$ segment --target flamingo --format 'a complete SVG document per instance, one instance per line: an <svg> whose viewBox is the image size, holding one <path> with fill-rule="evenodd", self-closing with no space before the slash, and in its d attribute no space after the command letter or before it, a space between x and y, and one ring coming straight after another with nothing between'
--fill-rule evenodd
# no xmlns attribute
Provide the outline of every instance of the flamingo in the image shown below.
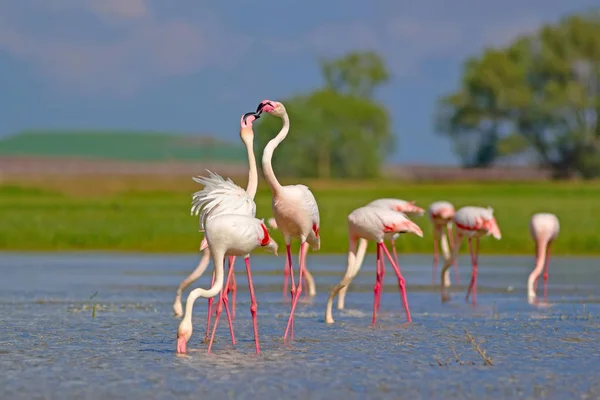
<svg viewBox="0 0 600 400"><path fill-rule="evenodd" d="M392 234L410 232L422 237L423 233L419 226L410 220L405 214L383 208L365 206L354 210L348 215L349 243L349 250L347 268L342 280L331 291L328 298L325 319L325 323L333 324L332 311L332 304L334 296L348 285L358 272L366 249L367 240L374 240L377 244L377 254L376 283L374 289L374 300L372 324L375 325L377 312L380 302L382 274L384 267L384 260L382 252L387 256L397 276L400 291L408 322L412 322L406 294L405 281L396 262L392 257L384 243L384 239L389 239ZM357 253L357 242L362 238L360 247Z"/></svg>
<svg viewBox="0 0 600 400"><path fill-rule="evenodd" d="M559 221L556 215L549 213L537 213L532 216L530 223L530 233L536 245L536 260L535 267L529 276L528 281L528 299L531 304L536 298L537 282L538 278L544 269L544 298L547 298L547 291L548 269L551 245L558 235L560 228Z"/></svg>
<svg viewBox="0 0 600 400"><path fill-rule="evenodd" d="M305 269L305 273L306 281L308 288L308 293L310 297L316 296L316 288L313 277L309 270ZM285 299L287 296L288 290L289 270L289 266L286 257L284 272L284 282L283 295ZM267 220L269 226L273 229L279 229L275 218L272 217ZM308 246L306 246L301 253L300 257L306 257L308 250Z"/></svg>
<svg viewBox="0 0 600 400"><path fill-rule="evenodd" d="M262 165L265 178L272 194L272 206L274 217L279 228L284 237L292 286L291 290L292 306L287 326L284 335L284 341L288 336L291 327L291 339L293 339L293 328L294 314L299 296L302 291L302 278L306 269L304 253L304 249L309 243L313 251L320 250L320 239L319 235L320 221L318 206L314 196L306 185L290 185L282 186L275 176L272 165L272 156L275 149L285 138L289 131L289 118L283 103L267 100L263 100L258 106L256 112L260 113L265 112L283 119L283 125L277 136L268 142L263 152ZM300 266L298 286L294 287L293 269L290 244L293 237L300 240Z"/></svg>
<svg viewBox="0 0 600 400"><path fill-rule="evenodd" d="M366 205L369 207L377 207L391 210L401 212L408 216L416 215L417 216L421 216L425 213L423 209L415 205L415 201L409 201L391 198L380 198L382 199L377 199ZM364 259L364 253L366 250L366 240L360 238L358 245L356 265L357 271L361 268L362 263ZM399 267L399 265L395 241L401 234L397 233L392 235L387 235L386 239L389 239L391 243L394 260ZM340 310L344 309L346 295L349 285L345 285L340 291L338 295L338 303L337 308ZM381 273L381 284L382 286L385 273L383 270ZM360 257L359 253L363 253Z"/></svg>
<svg viewBox="0 0 600 400"><path fill-rule="evenodd" d="M466 298L467 302L471 291L473 295L473 305L476 305L476 287L478 264L479 242L480 237L490 235L499 240L501 239L501 233L491 207L486 208L471 206L461 207L455 214L452 220L456 226L453 249L451 257L446 260L441 272L441 282L442 302L448 301L450 298L445 289L447 285L445 282L446 273L448 269L456 260L464 237L468 238L470 252L472 263L472 277L467 292ZM473 249L472 242L473 237L475 240L475 250Z"/></svg>
<svg viewBox="0 0 600 400"><path fill-rule="evenodd" d="M200 226L203 230L203 225L207 219L225 213L246 215L254 217L256 212L256 205L253 199L256 195L258 182L258 175L253 146L254 133L252 129L252 122L260 117L253 112L242 115L240 122L240 136L246 147L249 161L249 175L246 191L236 185L229 179L225 180L220 176L209 171L209 177L192 178L197 182L205 186L202 190L194 193L191 212L194 216L200 214ZM181 297L181 292L205 272L211 253L205 236L201 244L200 249L204 254L198 266L179 286L176 296L174 307L174 311L177 316L182 316ZM232 315L235 320L236 294L237 288L234 277L231 285L226 288L227 292L232 291ZM206 338L208 338L212 308L213 298L209 298L206 334ZM235 255L229 258L229 268L233 270ZM215 278L213 273L213 284Z"/></svg>
<svg viewBox="0 0 600 400"><path fill-rule="evenodd" d="M428 215L433 227L434 255L432 277L432 283L435 284L437 271L439 260L439 247L440 242L444 260L450 258L450 251L448 245L448 240L451 248L453 248L452 221L455 213L455 209L453 205L446 201L436 201L429 206L428 211ZM456 260L454 263L455 276L458 284L460 283ZM447 271L446 284L450 287L450 280L449 271ZM447 231L447 237L444 231L445 227Z"/></svg>
<svg viewBox="0 0 600 400"><path fill-rule="evenodd" d="M194 302L199 297L212 298L220 293L220 299L217 307L214 325L207 352L211 351L223 304L228 315L227 296L222 293L224 273L224 256L243 256L245 261L251 300L250 309L253 321L256 354L260 354L260 349L257 322L257 305L252 281L249 254L258 247L264 247L277 256L278 245L269 235L268 231L262 220L249 216L238 214L220 214L207 219L205 225L205 232L215 269L215 280L209 290L198 288L190 292L186 301L185 314L178 328L177 335L177 353L185 353L187 343L191 337L193 330L191 321ZM229 267L226 288L229 283L234 269ZM229 326L233 344L235 344L233 329Z"/></svg>

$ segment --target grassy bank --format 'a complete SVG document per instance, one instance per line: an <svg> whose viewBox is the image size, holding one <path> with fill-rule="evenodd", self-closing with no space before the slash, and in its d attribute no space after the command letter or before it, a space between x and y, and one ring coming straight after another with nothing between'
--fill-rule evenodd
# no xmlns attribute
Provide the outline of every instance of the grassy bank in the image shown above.
<svg viewBox="0 0 600 400"><path fill-rule="evenodd" d="M198 219L189 215L190 195L200 187L188 178L169 179L96 177L92 178L22 180L6 181L0 186L0 250L108 250L162 252L195 252L202 237L198 230ZM312 189L319 203L321 218L322 253L339 253L347 251L347 232L346 217L350 211L376 198L393 197L414 200L424 209L434 200L448 200L458 207L466 205L493 206L504 237L499 242L488 236L482 241L481 252L500 254L532 254L533 246L528 230L529 219L534 212L545 211L557 213L561 222L561 233L553 248L555 254L589 255L600 254L600 183L440 184L409 184L386 182L356 183L306 182ZM423 239L408 235L398 241L401 252L432 252L431 227L426 217L413 219L422 227L425 234ZM263 183L257 197L257 217L271 217L270 194ZM281 235L276 231L273 236L282 244ZM244 179L235 181L245 186Z"/></svg>

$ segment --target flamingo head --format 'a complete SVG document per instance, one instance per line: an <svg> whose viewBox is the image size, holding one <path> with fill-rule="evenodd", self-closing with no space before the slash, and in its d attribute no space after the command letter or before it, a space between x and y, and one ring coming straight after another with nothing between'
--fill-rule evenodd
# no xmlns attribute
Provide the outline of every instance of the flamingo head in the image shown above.
<svg viewBox="0 0 600 400"><path fill-rule="evenodd" d="M256 113L260 115L263 112L269 113L273 115L281 118L286 114L286 110L283 104L279 102L267 100L263 100L257 107Z"/></svg>
<svg viewBox="0 0 600 400"><path fill-rule="evenodd" d="M401 212L405 213L414 214L418 216L422 216L424 213L424 209L421 208L415 205L415 201L409 201L411 202L407 202L397 205L395 210Z"/></svg>
<svg viewBox="0 0 600 400"><path fill-rule="evenodd" d="M272 253L276 256L278 255L277 251L278 249L278 245L269 234L267 228L264 224L264 220L261 220L261 224L260 226L262 230L263 234L259 241L260 246L266 248L266 250Z"/></svg>
<svg viewBox="0 0 600 400"><path fill-rule="evenodd" d="M278 255L278 246L277 242L273 240L270 236L268 244L265 246L266 250L276 256Z"/></svg>
<svg viewBox="0 0 600 400"><path fill-rule="evenodd" d="M415 223L411 221L407 221L406 224L406 229L407 231L415 234L420 237L423 237L423 233L420 227Z"/></svg>
<svg viewBox="0 0 600 400"><path fill-rule="evenodd" d="M240 123L240 135L241 139L245 142L248 140L253 140L254 136L254 133L252 129L252 122L260 118L260 114L255 112L249 112L244 114L241 118Z"/></svg>
<svg viewBox="0 0 600 400"><path fill-rule="evenodd" d="M500 240L501 238L501 232L495 218L493 218L485 222L485 226L487 230L489 235L492 235L495 239Z"/></svg>
<svg viewBox="0 0 600 400"><path fill-rule="evenodd" d="M423 237L423 233L420 227L415 223L407 218L407 219L402 222L398 225L395 225L394 230L399 233L413 233L420 237ZM396 238L395 236L394 239Z"/></svg>
<svg viewBox="0 0 600 400"><path fill-rule="evenodd" d="M186 347L187 343L191 337L193 330L191 322L188 319L184 318L181 322L178 328L177 335L177 347L176 352L179 354L186 354Z"/></svg>

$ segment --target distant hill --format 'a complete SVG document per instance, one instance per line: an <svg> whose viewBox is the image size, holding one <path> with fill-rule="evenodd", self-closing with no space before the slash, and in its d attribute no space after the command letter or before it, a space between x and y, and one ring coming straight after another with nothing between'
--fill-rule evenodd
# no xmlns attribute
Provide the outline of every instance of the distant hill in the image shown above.
<svg viewBox="0 0 600 400"><path fill-rule="evenodd" d="M123 131L77 131L26 131L16 135L0 138L0 156L37 156L61 158L66 157L129 161L213 161L233 163L240 163L247 162L244 146L226 142L222 142L210 137L200 136Z"/></svg>

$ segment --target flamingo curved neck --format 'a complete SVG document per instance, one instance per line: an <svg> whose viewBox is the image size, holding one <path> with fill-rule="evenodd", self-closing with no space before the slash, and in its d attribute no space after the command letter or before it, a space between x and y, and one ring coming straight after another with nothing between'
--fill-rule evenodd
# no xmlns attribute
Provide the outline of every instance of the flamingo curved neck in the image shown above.
<svg viewBox="0 0 600 400"><path fill-rule="evenodd" d="M274 151L277 147L286 137L289 131L289 118L287 112L282 117L283 125L277 136L269 141L264 150L262 160L263 172L268 185L273 193L274 193L281 189L281 185L278 181L274 173L272 166L272 156Z"/></svg>
<svg viewBox="0 0 600 400"><path fill-rule="evenodd" d="M217 254L211 251L215 272L215 280L213 286L208 290L200 288L193 289L188 296L185 307L185 311L184 320L191 322L191 317L195 300L199 297L208 298L215 297L222 290L224 277L223 259L224 255L222 251Z"/></svg>
<svg viewBox="0 0 600 400"><path fill-rule="evenodd" d="M246 191L253 200L257 192L258 182L258 174L256 160L253 147L253 140L245 141L247 151L249 166L249 174L247 186Z"/></svg>

